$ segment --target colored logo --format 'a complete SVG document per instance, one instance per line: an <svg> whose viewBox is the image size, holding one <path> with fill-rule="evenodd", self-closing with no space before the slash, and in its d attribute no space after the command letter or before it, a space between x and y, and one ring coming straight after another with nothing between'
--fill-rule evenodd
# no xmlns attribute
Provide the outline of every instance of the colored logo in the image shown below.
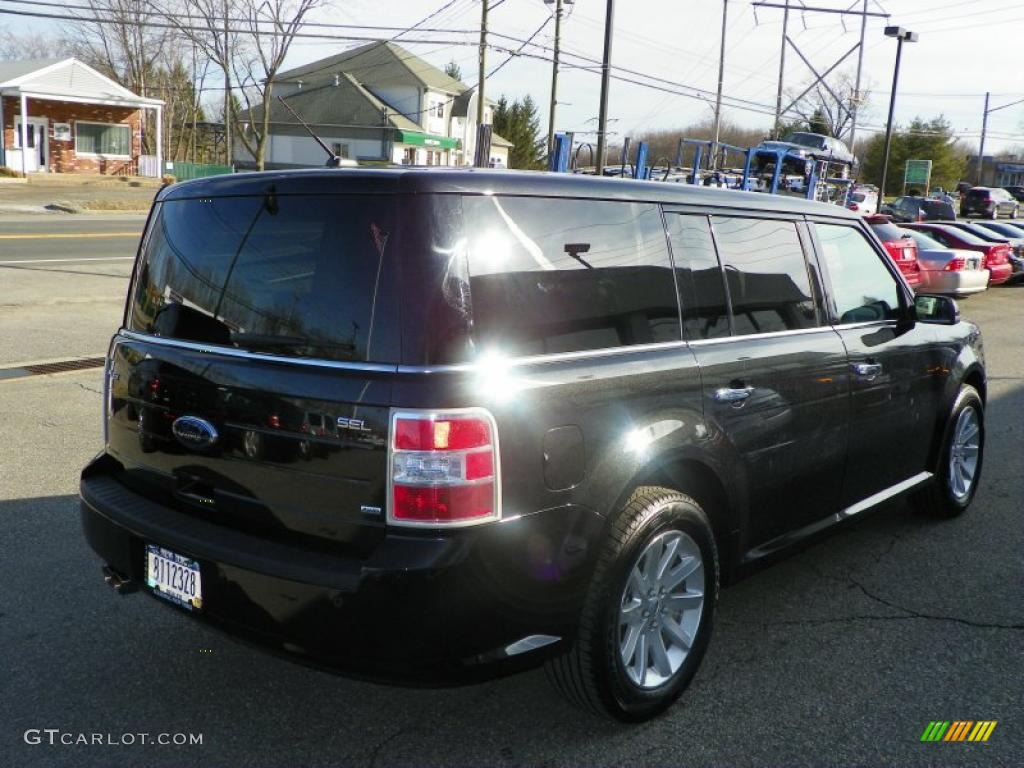
<svg viewBox="0 0 1024 768"><path fill-rule="evenodd" d="M172 425L172 431L179 443L190 449L199 450L210 448L218 440L218 434L214 426L206 420L192 416L183 416L176 419Z"/></svg>
<svg viewBox="0 0 1024 768"><path fill-rule="evenodd" d="M968 741L975 742L981 742L988 741L998 721L931 721L920 738L921 742L933 742L937 741L958 742Z"/></svg>

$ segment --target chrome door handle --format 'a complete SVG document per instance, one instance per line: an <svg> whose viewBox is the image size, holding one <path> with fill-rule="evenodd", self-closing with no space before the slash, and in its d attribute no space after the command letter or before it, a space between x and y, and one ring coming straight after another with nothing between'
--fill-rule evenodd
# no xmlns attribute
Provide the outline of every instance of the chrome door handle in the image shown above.
<svg viewBox="0 0 1024 768"><path fill-rule="evenodd" d="M882 365L875 363L857 363L852 365L852 367L856 375L864 378L870 381L874 380L882 371Z"/></svg>
<svg viewBox="0 0 1024 768"><path fill-rule="evenodd" d="M715 401L721 403L742 404L752 394L754 387L748 387L730 388L720 388L715 391L713 396Z"/></svg>

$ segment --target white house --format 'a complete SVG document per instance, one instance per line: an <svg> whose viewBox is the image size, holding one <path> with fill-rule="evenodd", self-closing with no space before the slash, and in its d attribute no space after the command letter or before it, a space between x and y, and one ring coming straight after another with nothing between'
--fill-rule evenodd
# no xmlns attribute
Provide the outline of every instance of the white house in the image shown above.
<svg viewBox="0 0 1024 768"><path fill-rule="evenodd" d="M476 102L474 90L400 46L390 42L374 42L277 75L274 81L274 95L284 97L292 108L339 156L364 162L456 166L473 164L476 130ZM264 160L267 168L306 167L324 164L324 152L275 98L270 111L270 134ZM496 134L492 141L491 161L507 168L510 143ZM234 148L237 167L252 167L254 160L239 141ZM491 120L492 104L485 104L485 123ZM262 112L254 110L251 119L258 121Z"/></svg>

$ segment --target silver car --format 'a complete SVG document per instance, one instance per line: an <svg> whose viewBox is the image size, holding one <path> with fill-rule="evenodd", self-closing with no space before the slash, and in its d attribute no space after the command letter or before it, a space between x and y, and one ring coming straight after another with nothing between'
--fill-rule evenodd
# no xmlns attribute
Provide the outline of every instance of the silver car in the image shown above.
<svg viewBox="0 0 1024 768"><path fill-rule="evenodd" d="M918 250L918 262L922 281L916 290L920 293L934 293L964 296L987 290L990 271L984 267L984 256L981 252L959 249L952 249L920 231L912 230L904 230L902 234L915 240Z"/></svg>

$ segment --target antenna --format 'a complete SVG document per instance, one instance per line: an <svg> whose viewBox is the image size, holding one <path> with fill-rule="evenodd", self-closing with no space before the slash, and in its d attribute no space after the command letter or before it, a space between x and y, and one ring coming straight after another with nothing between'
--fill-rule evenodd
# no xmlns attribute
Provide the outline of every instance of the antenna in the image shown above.
<svg viewBox="0 0 1024 768"><path fill-rule="evenodd" d="M325 167L341 167L340 158L314 133L310 127L289 105L282 96L278 95L277 98L288 111L307 131L310 135L324 150L328 155L328 160Z"/></svg>

